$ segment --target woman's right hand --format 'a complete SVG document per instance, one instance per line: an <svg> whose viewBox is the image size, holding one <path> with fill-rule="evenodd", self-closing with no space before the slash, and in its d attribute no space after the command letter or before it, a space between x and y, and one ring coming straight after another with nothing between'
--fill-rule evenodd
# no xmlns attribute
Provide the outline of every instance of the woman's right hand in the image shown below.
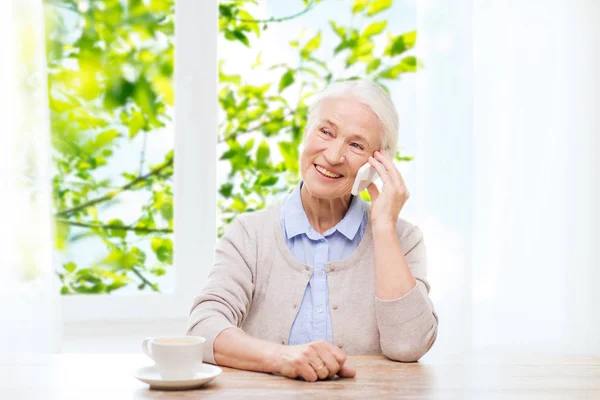
<svg viewBox="0 0 600 400"><path fill-rule="evenodd" d="M292 378L302 377L304 380L312 382L327 379L337 375L343 378L353 378L357 372L353 369L345 366L346 356L344 352L336 346L325 340L322 340L306 344L289 346L282 346L275 356L275 371L287 377Z"/></svg>

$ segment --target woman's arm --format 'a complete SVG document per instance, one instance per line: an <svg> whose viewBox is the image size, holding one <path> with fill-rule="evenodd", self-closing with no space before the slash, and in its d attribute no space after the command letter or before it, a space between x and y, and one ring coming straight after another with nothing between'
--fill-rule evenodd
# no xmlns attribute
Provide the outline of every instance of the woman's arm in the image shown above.
<svg viewBox="0 0 600 400"><path fill-rule="evenodd" d="M420 358L431 348L437 336L438 319L428 295L429 287L426 277L426 255L422 232L415 225L400 240L395 229L391 231L386 230L374 231L376 282L376 312L382 352L390 359L407 362L416 361Z"/></svg>
<svg viewBox="0 0 600 400"><path fill-rule="evenodd" d="M188 335L203 336L206 340L203 355L203 361L215 364L215 360L213 351L215 338L224 330L230 328L240 328L246 317L251 305L254 286L254 279L256 264L256 246L255 242L241 221L242 216L232 222L224 236L217 243L215 253L215 260L210 272L206 283L193 302L189 317L188 330Z"/></svg>
<svg viewBox="0 0 600 400"><path fill-rule="evenodd" d="M277 354L286 346L254 338L237 328L230 328L222 331L218 336L214 342L214 358L217 364L220 365L239 369L270 373L274 373L279 372L275 362Z"/></svg>
<svg viewBox="0 0 600 400"><path fill-rule="evenodd" d="M346 357L342 350L326 341L322 341L293 346L285 346L254 338L248 335L240 329L232 328L221 332L214 342L214 359L220 365L239 369L270 373L279 373L290 378L296 378L300 376L307 381L315 381L330 378L336 375L343 377L354 377L357 372L345 365Z"/></svg>

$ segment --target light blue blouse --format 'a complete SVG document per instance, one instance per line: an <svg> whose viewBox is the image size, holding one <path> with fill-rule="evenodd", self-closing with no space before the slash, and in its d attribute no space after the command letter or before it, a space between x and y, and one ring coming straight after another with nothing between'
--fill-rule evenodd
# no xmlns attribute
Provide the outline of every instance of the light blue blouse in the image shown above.
<svg viewBox="0 0 600 400"><path fill-rule="evenodd" d="M313 267L314 272L307 286L299 309L291 329L288 344L293 345L306 343L321 340L327 340L333 343L333 337L328 296L327 276L325 265L329 262L342 260L349 257L358 245L363 236L367 223L366 207L360 196L353 196L350 206L343 219L335 226L326 231L323 235L313 229L309 222L302 204L300 193L303 182L300 182L284 201L281 213L281 225L286 238L286 244L290 250L299 261Z"/></svg>

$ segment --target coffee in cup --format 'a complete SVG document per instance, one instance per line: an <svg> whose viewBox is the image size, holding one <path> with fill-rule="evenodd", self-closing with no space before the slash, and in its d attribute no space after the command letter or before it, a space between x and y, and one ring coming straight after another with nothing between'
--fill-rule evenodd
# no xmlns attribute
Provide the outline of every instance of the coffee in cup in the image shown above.
<svg viewBox="0 0 600 400"><path fill-rule="evenodd" d="M142 348L143 352L155 361L156 368L164 380L183 380L192 379L202 367L203 353L203 347L206 340L198 336L173 336L171 337L164 337L146 338L142 343Z"/></svg>

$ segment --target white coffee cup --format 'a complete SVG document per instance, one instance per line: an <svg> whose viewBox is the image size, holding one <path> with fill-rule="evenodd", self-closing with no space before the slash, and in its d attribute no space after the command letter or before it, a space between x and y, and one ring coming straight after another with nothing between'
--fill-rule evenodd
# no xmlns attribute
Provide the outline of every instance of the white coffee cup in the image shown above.
<svg viewBox="0 0 600 400"><path fill-rule="evenodd" d="M203 348L206 338L195 336L171 336L167 337L145 338L142 343L142 348L143 352L155 361L156 368L164 380L183 380L192 379L202 367L203 353Z"/></svg>

